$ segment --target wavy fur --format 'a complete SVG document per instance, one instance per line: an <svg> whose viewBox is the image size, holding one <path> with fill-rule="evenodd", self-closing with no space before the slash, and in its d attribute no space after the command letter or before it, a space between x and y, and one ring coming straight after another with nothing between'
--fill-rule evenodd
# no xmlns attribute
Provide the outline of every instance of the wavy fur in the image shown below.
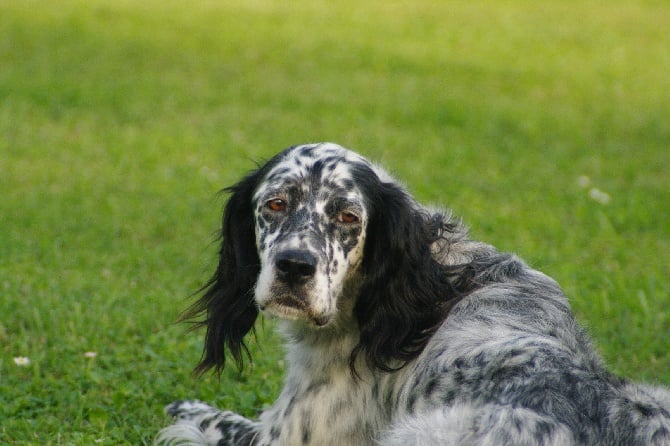
<svg viewBox="0 0 670 446"><path fill-rule="evenodd" d="M446 213L422 207L385 171L352 152L333 144L313 144L288 148L234 186L224 211L219 266L200 299L186 315L207 329L203 357L196 371L223 370L228 354L241 367L249 354L244 343L260 312L275 319L286 341L288 369L284 387L275 403L254 420L195 401L177 401L166 409L176 422L159 433L156 444L275 445L537 445L666 446L670 444L670 392L663 388L631 383L609 373L572 314L567 298L552 279L533 269L512 254L501 253L489 245L469 239L463 226Z"/></svg>

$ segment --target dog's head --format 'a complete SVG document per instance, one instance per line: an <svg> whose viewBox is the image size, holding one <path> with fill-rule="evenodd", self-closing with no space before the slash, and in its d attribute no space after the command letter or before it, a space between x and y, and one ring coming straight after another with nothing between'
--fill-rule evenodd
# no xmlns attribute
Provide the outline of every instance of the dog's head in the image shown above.
<svg viewBox="0 0 670 446"><path fill-rule="evenodd" d="M290 147L227 190L232 193L224 211L219 265L203 296L189 312L189 317L207 313L200 325L207 326L205 349L198 371L224 367L226 348L241 367L246 349L243 338L252 329L259 311L271 316L296 321L306 329L319 330L345 319L358 324L361 342L353 354L364 350L369 361L383 369L390 359L406 359L415 354L422 339L444 315L444 303L452 296L443 294L447 274L431 255L431 245L450 229L449 223L439 214L428 214L384 171L358 155L334 144L325 143Z"/></svg>
<svg viewBox="0 0 670 446"><path fill-rule="evenodd" d="M369 216L368 206L363 191L356 181L360 171L371 171L371 166L361 157L334 144L323 144L316 146L302 146L285 152L272 166L260 180L252 196L254 215L256 245L261 267L254 294L256 304L263 313L283 318L301 320L316 326L323 326L332 322L338 314L338 300L347 282L357 274L363 256L365 237Z"/></svg>

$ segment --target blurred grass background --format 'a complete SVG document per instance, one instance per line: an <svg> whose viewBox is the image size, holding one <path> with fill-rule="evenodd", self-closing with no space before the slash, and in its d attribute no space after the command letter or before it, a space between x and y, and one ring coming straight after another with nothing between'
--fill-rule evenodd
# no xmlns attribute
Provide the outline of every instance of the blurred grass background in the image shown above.
<svg viewBox="0 0 670 446"><path fill-rule="evenodd" d="M203 333L188 333L174 321L215 267L215 236L222 203L216 192L283 147L296 143L329 140L351 147L391 169L422 201L450 207L471 226L473 236L518 254L562 283L580 320L586 325L613 371L635 379L670 384L670 149L670 5L663 1L427 1L202 1L0 0L0 444L147 444L166 421L161 408L175 398L198 398L251 415L274 399L281 386L282 354L268 322L260 330L254 368L241 375L231 368L220 378L195 379L188 374L199 358ZM30 358L27 367L14 364L17 357Z"/></svg>

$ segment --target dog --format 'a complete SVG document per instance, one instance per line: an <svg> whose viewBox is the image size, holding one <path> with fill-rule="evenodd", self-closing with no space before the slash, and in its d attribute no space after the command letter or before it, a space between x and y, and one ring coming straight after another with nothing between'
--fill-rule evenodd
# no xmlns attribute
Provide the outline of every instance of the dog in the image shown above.
<svg viewBox="0 0 670 446"><path fill-rule="evenodd" d="M157 435L156 444L277 445L646 445L670 445L670 392L664 388L628 382L609 373L572 313L567 298L553 279L529 267L515 255L502 253L487 244L471 240L461 222L445 212L421 206L388 172L353 152L330 142L289 147L227 190L231 193L224 210L218 268L199 300L186 314L206 329L204 352L196 371L222 370L230 358L241 368L250 355L244 343L260 312L277 320L277 327L286 342L288 371L283 389L275 404L254 420L195 401L176 401L166 409L176 421Z"/></svg>

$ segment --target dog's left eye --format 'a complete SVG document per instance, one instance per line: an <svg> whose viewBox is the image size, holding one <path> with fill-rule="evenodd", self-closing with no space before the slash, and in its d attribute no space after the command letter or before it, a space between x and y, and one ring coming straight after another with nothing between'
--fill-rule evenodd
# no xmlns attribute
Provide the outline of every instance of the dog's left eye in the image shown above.
<svg viewBox="0 0 670 446"><path fill-rule="evenodd" d="M271 199L273 200L269 200L266 204L266 207L272 211L277 212L281 212L285 210L287 206L287 202L281 199Z"/></svg>
<svg viewBox="0 0 670 446"><path fill-rule="evenodd" d="M338 221L347 224L357 223L359 221L359 217L355 214L350 212L341 212L338 216Z"/></svg>

